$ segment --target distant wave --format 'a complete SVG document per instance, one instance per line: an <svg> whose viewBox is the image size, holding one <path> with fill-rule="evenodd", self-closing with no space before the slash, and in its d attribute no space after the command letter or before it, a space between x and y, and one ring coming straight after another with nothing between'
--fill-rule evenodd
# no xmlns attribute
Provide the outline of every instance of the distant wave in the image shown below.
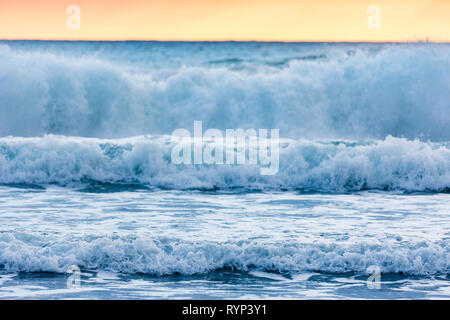
<svg viewBox="0 0 450 320"><path fill-rule="evenodd" d="M247 189L294 190L325 192L341 192L374 189L431 192L448 192L450 188L450 145L446 143L435 143L389 137L383 140L348 141L322 140L296 140L284 139L281 143L279 172L273 176L262 176L258 166L244 165L176 165L171 162L171 152L173 145L169 136L142 136L133 138L117 139L80 138L49 135L41 138L0 138L0 184L54 184L65 185L89 183L136 184L168 189L220 189L227 190L237 188Z"/></svg>
<svg viewBox="0 0 450 320"><path fill-rule="evenodd" d="M171 69L130 67L131 62L102 59L85 48L84 54L77 57L49 51L20 51L3 44L0 49L0 136L39 136L47 134L110 138L126 137L147 134L170 134L175 128L190 128L194 120L202 120L205 126L221 129L232 128L279 128L281 136L293 138L349 138L353 139L370 138L383 139L388 135L413 139L418 138L442 141L450 141L450 51L448 46L418 45L412 46L386 46L376 52L358 49L350 54L343 52L336 53L329 47L313 54L262 63L251 63L251 68L236 69L232 66L243 61L234 59L218 61L215 66L194 65Z"/></svg>
<svg viewBox="0 0 450 320"><path fill-rule="evenodd" d="M372 240L348 243L332 243L328 242L300 243L291 242L275 243L267 243L248 240L244 241L219 243L215 242L193 242L164 238L148 238L97 236L83 236L76 238L66 236L56 241L49 236L18 233L0 233L0 270L11 272L52 272L63 273L73 264L85 269L132 273L141 273L155 275L183 274L188 275L205 273L225 268L230 268L241 271L256 270L288 272L314 271L338 273L354 272L365 273L367 268L372 265L380 266L382 272L391 273L401 273L417 275L446 274L450 272L449 257L450 249L446 241L431 242L421 241L414 243Z"/></svg>

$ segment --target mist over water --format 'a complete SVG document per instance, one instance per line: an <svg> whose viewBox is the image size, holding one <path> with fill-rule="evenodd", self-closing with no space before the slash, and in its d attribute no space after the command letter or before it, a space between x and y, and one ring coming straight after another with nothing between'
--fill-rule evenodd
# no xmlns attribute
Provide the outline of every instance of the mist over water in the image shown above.
<svg viewBox="0 0 450 320"><path fill-rule="evenodd" d="M202 120L205 127L222 129L233 128L279 128L281 136L294 139L339 138L353 139L370 138L383 139L389 135L411 139L417 138L435 141L448 141L450 137L449 123L450 79L450 51L448 45L429 44L377 45L275 44L235 43L122 43L117 45L93 43L64 43L60 46L54 43L3 42L0 46L0 135L25 136L39 136L46 134L110 138L127 137L145 134L169 134L178 127L192 129L193 120Z"/></svg>

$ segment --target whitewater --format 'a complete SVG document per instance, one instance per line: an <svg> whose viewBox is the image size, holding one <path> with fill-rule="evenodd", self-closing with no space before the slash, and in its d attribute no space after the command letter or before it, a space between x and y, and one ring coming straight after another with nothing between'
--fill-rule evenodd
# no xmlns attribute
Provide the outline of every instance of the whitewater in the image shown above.
<svg viewBox="0 0 450 320"><path fill-rule="evenodd" d="M391 44L344 43L132 42L0 41L0 298L103 298L107 299L216 298L450 298L450 45L427 43ZM171 154L174 144L170 134L181 127L191 131L194 121L202 121L204 129L280 129L279 169L274 176L260 175L260 165L173 164ZM382 279L381 290L370 290L366 283L372 266L380 267ZM81 269L81 287L68 289L66 283L73 265Z"/></svg>

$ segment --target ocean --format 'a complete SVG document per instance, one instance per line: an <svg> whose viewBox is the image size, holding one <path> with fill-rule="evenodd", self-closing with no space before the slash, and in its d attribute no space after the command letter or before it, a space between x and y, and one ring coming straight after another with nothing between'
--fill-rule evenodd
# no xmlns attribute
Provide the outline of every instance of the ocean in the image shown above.
<svg viewBox="0 0 450 320"><path fill-rule="evenodd" d="M131 42L0 41L0 299L450 299L450 44L427 43L303 43L237 42ZM279 129L279 162L275 175L262 175L259 164L229 164L211 163L177 164L172 161L173 131L181 128L193 132L195 121L201 121L204 130L251 129Z"/></svg>

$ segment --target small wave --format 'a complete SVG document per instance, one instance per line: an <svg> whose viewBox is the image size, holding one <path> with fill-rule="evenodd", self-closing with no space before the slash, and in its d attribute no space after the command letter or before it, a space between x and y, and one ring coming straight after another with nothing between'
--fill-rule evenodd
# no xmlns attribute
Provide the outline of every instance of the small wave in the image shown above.
<svg viewBox="0 0 450 320"><path fill-rule="evenodd" d="M432 242L402 243L374 241L356 242L349 244L325 243L266 243L254 241L227 242L223 243L209 242L187 242L176 239L162 238L158 239L129 237L89 236L77 238L64 237L57 241L41 235L1 233L0 238L0 270L11 272L49 272L64 273L72 264L86 269L130 273L139 273L155 275L165 275L178 274L189 275L206 273L225 268L241 271L258 270L264 271L293 272L314 271L334 273L365 273L367 268L372 265L380 266L382 273L400 273L417 275L446 274L450 271L450 249L447 242Z"/></svg>

